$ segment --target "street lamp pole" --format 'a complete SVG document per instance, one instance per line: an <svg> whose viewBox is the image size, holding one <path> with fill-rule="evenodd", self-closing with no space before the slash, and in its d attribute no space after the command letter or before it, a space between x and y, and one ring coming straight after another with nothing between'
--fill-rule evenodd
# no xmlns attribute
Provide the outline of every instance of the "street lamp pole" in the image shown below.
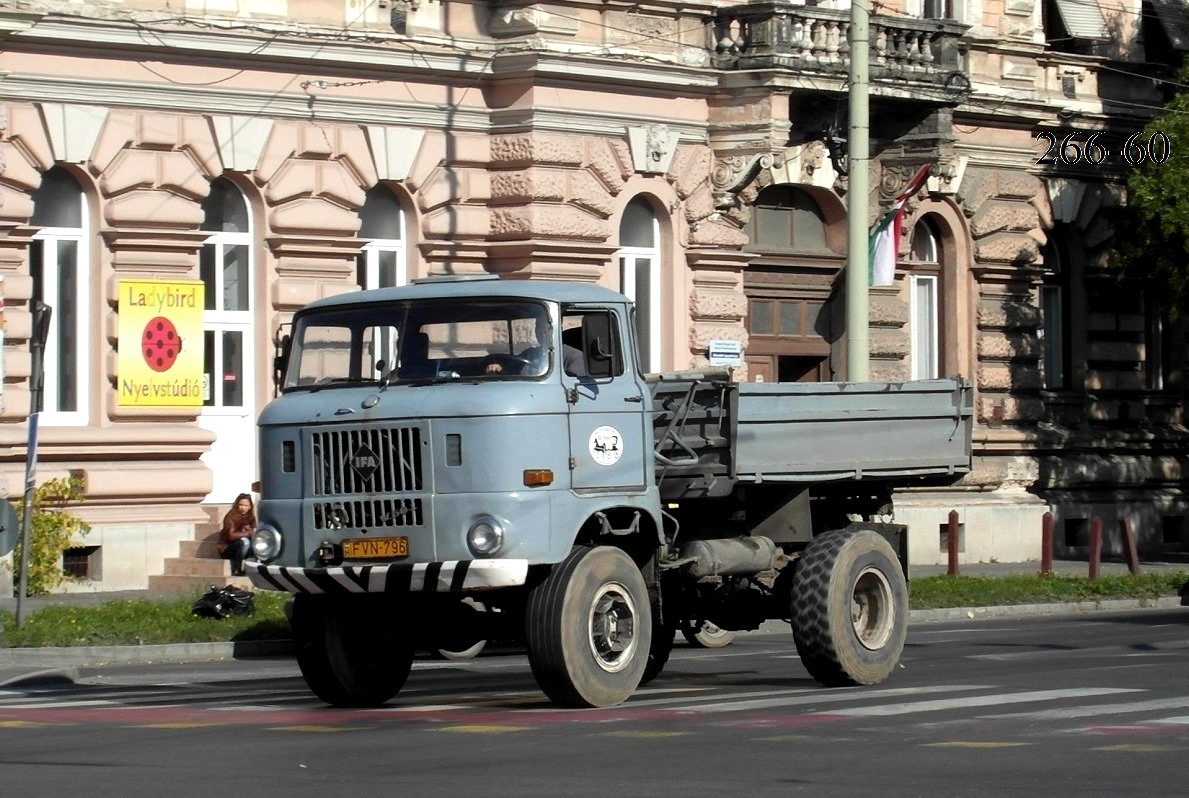
<svg viewBox="0 0 1189 798"><path fill-rule="evenodd" d="M851 0L849 34L849 84L847 158L847 240L846 289L847 381L860 382L869 380L869 333L868 181L870 156L869 139L869 0Z"/></svg>

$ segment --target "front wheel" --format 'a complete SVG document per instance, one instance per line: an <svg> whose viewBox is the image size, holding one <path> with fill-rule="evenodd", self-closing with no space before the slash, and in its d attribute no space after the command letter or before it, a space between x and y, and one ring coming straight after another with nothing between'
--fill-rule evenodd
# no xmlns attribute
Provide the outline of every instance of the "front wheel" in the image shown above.
<svg viewBox="0 0 1189 798"><path fill-rule="evenodd" d="M296 657L300 669L310 689L325 703L341 707L372 707L382 705L402 688L411 670L413 651L411 641L399 635L398 611L380 613L374 605L383 599L362 597L337 597L298 595L293 602L291 619Z"/></svg>
<svg viewBox="0 0 1189 798"><path fill-rule="evenodd" d="M907 632L908 610L907 589L900 564L890 544L878 533L868 529L846 529L828 532L814 539L796 565L792 590L792 625L797 651L810 675L826 686L873 684L885 680L899 662Z"/></svg>
<svg viewBox="0 0 1189 798"><path fill-rule="evenodd" d="M604 707L618 704L630 696L641 682L651 648L652 616L647 589L640 571L628 555L618 548L602 546L593 548L575 547L564 561L553 568L549 576L532 590L528 599L525 630L531 668L539 686L551 700L565 707Z"/></svg>

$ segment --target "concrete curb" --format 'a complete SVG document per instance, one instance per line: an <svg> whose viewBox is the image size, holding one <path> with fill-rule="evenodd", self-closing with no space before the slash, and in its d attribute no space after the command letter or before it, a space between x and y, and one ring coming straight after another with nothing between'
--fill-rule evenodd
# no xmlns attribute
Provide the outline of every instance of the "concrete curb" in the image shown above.
<svg viewBox="0 0 1189 798"><path fill-rule="evenodd" d="M289 655L292 650L291 641L283 640L196 643L130 646L93 646L42 648L12 648L0 649L0 687L17 683L26 684L31 680L42 682L60 677L77 679L77 668L132 664L181 663Z"/></svg>

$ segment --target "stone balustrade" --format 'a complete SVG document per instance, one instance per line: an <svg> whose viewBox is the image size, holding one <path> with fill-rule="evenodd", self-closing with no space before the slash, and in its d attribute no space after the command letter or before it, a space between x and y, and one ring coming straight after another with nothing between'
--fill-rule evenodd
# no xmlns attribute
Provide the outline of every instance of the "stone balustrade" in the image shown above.
<svg viewBox="0 0 1189 798"><path fill-rule="evenodd" d="M785 68L803 72L846 73L849 62L849 11L789 3L785 1L752 3L720 10L712 23L712 62L721 69ZM926 81L934 85L940 82L960 83L968 75L961 38L967 26L950 21L874 16L870 18L870 67L873 78L896 77Z"/></svg>

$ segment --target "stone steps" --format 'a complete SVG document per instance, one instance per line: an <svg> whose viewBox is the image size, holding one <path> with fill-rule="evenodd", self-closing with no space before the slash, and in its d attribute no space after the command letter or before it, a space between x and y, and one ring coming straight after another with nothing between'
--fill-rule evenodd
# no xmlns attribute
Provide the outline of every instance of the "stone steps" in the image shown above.
<svg viewBox="0 0 1189 798"><path fill-rule="evenodd" d="M246 577L232 577L230 561L220 558L216 546L222 517L228 507L205 507L212 520L195 525L194 539L179 542L179 556L165 559L162 575L149 575L149 592L161 594L204 592L212 586L234 585L246 589L253 589Z"/></svg>

